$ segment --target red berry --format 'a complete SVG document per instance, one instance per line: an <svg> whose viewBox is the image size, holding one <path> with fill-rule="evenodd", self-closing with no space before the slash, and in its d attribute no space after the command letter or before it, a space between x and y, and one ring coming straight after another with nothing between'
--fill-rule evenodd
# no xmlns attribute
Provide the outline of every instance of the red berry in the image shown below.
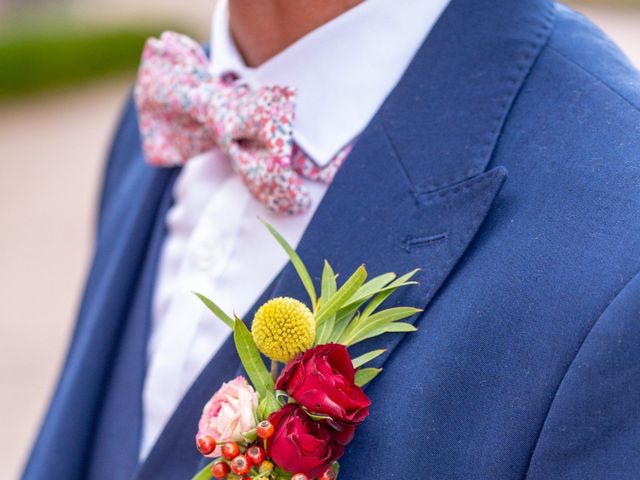
<svg viewBox="0 0 640 480"><path fill-rule="evenodd" d="M247 451L246 450L246 455L251 463L254 465L260 465L264 461L266 457L265 452L263 448L257 445L252 445L254 446L249 447Z"/></svg>
<svg viewBox="0 0 640 480"><path fill-rule="evenodd" d="M248 473L251 467L251 464L245 455L238 455L230 462L231 466L231 470L234 474L239 475L244 475Z"/></svg>
<svg viewBox="0 0 640 480"><path fill-rule="evenodd" d="M235 441L231 441L225 443L222 448L221 451L222 456L226 459L231 460L240 454L240 450L238 445Z"/></svg>
<svg viewBox="0 0 640 480"><path fill-rule="evenodd" d="M296 473L298 474L294 474L291 478L291 480L309 480L307 476L308 475L306 475L302 473Z"/></svg>
<svg viewBox="0 0 640 480"><path fill-rule="evenodd" d="M199 451L204 455L209 455L215 450L216 446L216 442L210 435L204 435L197 438L196 444Z"/></svg>
<svg viewBox="0 0 640 480"><path fill-rule="evenodd" d="M275 428L272 423L267 420L264 420L258 424L256 430L258 437L263 439L267 439L273 435Z"/></svg>
<svg viewBox="0 0 640 480"><path fill-rule="evenodd" d="M214 478L219 479L225 479L230 471L229 465L223 461L219 461L214 464L211 469L211 473Z"/></svg>
<svg viewBox="0 0 640 480"><path fill-rule="evenodd" d="M317 479L320 480L335 480L336 476L335 471L331 468L327 468L327 470Z"/></svg>

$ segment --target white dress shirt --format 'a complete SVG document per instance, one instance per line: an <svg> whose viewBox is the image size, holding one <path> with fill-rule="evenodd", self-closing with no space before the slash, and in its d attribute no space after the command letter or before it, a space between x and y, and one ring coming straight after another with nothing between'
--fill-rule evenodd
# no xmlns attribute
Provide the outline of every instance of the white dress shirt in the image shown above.
<svg viewBox="0 0 640 480"><path fill-rule="evenodd" d="M191 292L200 292L211 298L226 312L244 316L288 260L286 255L256 217L267 219L293 246L297 245L328 186L306 180L313 205L308 212L294 216L273 215L254 199L219 151L214 150L189 159L174 185L174 203L166 217L168 232L161 255L153 300L151 334L148 346L148 369L143 392L144 423L140 457L145 458L181 399L198 375L229 335L229 328L212 315ZM211 72L216 75L232 71L252 85L287 85L297 89L296 115L293 133L296 143L320 166L325 166L339 150L359 135L397 83L430 30L446 6L449 0L367 0L308 34L256 69L245 66L229 34L227 0L219 0L213 20L211 47ZM212 393L219 387L211 385Z"/></svg>

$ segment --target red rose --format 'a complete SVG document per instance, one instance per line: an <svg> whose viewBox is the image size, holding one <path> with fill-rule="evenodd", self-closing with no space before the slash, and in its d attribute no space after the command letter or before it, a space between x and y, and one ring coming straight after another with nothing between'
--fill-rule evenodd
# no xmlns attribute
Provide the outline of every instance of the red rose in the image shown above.
<svg viewBox="0 0 640 480"><path fill-rule="evenodd" d="M369 413L370 400L355 383L355 373L351 359L345 346L337 344L326 344L317 346L300 354L286 365L276 383L276 389L287 391L287 394L312 414L330 416L338 425L338 429L342 426L355 426L363 422Z"/></svg>
<svg viewBox="0 0 640 480"><path fill-rule="evenodd" d="M318 477L335 461L343 455L346 444L352 439L354 427L347 427L344 431L339 432L324 424L313 421L297 404L289 403L278 411L271 414L268 419L275 427L274 433L267 443L267 454L277 466L291 473L303 473L311 478Z"/></svg>

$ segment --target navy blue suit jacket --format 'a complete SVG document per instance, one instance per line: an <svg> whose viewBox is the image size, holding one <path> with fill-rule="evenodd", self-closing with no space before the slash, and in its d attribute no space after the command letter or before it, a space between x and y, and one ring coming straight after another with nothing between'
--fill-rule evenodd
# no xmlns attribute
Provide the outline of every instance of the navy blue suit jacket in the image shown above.
<svg viewBox="0 0 640 480"><path fill-rule="evenodd" d="M640 479L640 84L640 77L612 42L579 14L544 0L452 0L405 74L363 133L312 219L298 250L319 280L323 258L331 259L336 271L347 273L364 260L373 274L422 268L419 287L404 290L395 301L426 309L414 320L418 333L385 335L354 348L353 354L373 348L388 348L377 364L385 369L366 389L373 402L370 418L362 425L341 463L344 479ZM146 333L127 324L135 315L147 317L153 274L149 252L157 249L176 171L145 166L140 150L135 113L130 103L121 121L105 173L95 256L64 371L25 473L27 479L137 478L188 479L203 464L192 442L201 407L222 380L238 372L239 364L228 344L209 364L181 403L147 460L139 466L135 460L142 408L111 407L109 435L101 435L96 423L109 392L114 354L123 343ZM293 269L288 265L264 294L306 297ZM144 354L121 366L136 396L144 373ZM89 465L100 441L100 450L115 452L108 463Z"/></svg>

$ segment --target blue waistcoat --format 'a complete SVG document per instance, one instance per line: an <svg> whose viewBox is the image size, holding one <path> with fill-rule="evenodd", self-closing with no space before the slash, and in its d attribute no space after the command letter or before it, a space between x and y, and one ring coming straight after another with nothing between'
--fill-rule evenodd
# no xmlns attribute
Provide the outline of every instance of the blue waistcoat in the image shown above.
<svg viewBox="0 0 640 480"><path fill-rule="evenodd" d="M409 335L389 334L362 343L351 350L353 355L376 347L388 350L373 363L385 369L366 389L373 403L370 416L360 428L341 462L342 479L640 479L640 158L640 76L610 40L578 14L546 0L452 0L401 79L363 133L326 194L297 249L318 281L324 257L345 275L365 261L372 275L386 271L404 272L420 266L419 286L401 292L394 302L425 308L413 321L419 330ZM194 447L194 433L203 404L222 382L242 370L230 342L224 345L189 390L145 462L137 464L141 422L141 394L152 291L165 214L171 203L171 186L179 170L149 168L142 158L134 108L129 102L120 123L106 169L100 206L95 255L63 373L24 473L25 480L188 479L204 464ZM286 266L262 296L287 295L306 298L292 266Z"/></svg>

